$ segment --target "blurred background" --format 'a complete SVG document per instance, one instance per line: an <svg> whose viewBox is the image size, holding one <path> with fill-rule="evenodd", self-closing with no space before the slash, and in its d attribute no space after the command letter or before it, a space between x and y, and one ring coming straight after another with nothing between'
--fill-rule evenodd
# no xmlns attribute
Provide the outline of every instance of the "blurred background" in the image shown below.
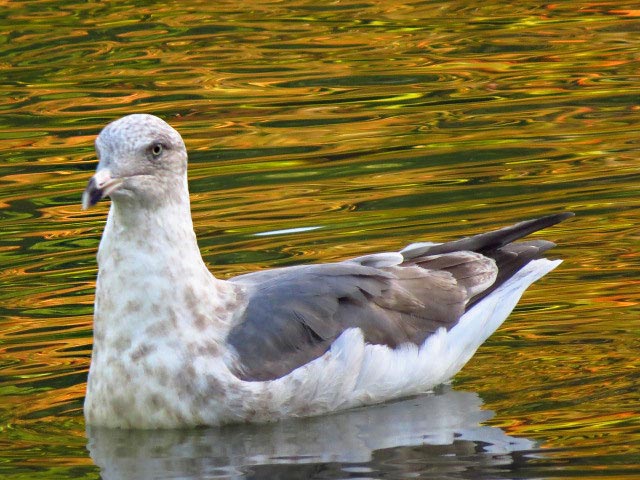
<svg viewBox="0 0 640 480"><path fill-rule="evenodd" d="M324 2L296 0L157 2L0 1L0 476L7 478L217 478L529 478L635 478L640 471L639 278L640 82L640 11L634 2L517 2L335 0ZM109 202L83 213L79 198L96 165L92 142L102 127L122 115L144 112L161 116L182 134L190 153L190 183L194 223L205 260L218 278L270 267L335 260L402 247L414 241L445 241L549 213L571 209L578 216L539 235L559 244L550 254L566 261L528 291L512 316L486 343L445 392L390 407L395 415L349 412L333 420L152 435L85 432L82 405L90 353L96 252ZM326 441L308 452L310 430ZM347 441L335 450L335 433Z"/></svg>

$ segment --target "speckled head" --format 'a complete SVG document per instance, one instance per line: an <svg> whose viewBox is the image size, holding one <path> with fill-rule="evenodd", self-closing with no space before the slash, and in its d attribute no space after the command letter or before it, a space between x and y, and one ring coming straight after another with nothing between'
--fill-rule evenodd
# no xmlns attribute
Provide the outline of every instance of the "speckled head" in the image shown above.
<svg viewBox="0 0 640 480"><path fill-rule="evenodd" d="M183 187L187 166L187 152L180 134L160 118L147 114L133 114L117 120L107 125L98 136L95 143L99 163L96 173L90 181L83 195L82 205L85 209L93 205L106 196L110 196L114 202L127 201L133 204L146 205L156 205L164 198L171 197L172 189Z"/></svg>

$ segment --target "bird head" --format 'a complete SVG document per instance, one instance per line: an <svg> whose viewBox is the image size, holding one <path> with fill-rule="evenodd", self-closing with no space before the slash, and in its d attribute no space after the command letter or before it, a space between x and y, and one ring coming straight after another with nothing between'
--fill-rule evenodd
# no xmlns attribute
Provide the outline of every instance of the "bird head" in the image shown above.
<svg viewBox="0 0 640 480"><path fill-rule="evenodd" d="M99 162L96 172L90 180L82 196L82 207L86 209L93 206L107 195L116 203L129 203L134 206L158 205L175 194L179 194L186 180L187 154L185 145L179 133L160 118L147 114L132 114L119 119L107 125L101 132L94 143Z"/></svg>

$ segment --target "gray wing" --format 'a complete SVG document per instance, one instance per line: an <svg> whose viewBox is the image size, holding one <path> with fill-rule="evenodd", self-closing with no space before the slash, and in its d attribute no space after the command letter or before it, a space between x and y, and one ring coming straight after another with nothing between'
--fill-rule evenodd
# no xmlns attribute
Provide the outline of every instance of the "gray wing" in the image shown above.
<svg viewBox="0 0 640 480"><path fill-rule="evenodd" d="M408 342L419 343L440 326L449 327L456 322L464 311L467 294L449 273L436 271L431 272L418 267L387 267L383 269L367 266L354 262L285 268L246 276L232 281L245 284L248 290L247 305L238 323L227 336L227 342L234 347L238 355L238 376L246 380L267 380L280 377L325 353L331 344L346 328L358 327L363 331L366 342L394 346Z"/></svg>
<svg viewBox="0 0 640 480"><path fill-rule="evenodd" d="M567 218L562 214L519 224L501 230L442 244L413 244L401 252L370 255L338 263L281 268L234 277L231 281L245 286L247 292L246 305L227 337L227 342L238 354L234 373L243 380L260 381L276 379L324 354L336 338L348 328L361 328L366 342L394 347L406 343L420 344L440 327L452 328L467 309L480 300L528 262L552 246L552 242L538 241L510 244L513 240Z"/></svg>

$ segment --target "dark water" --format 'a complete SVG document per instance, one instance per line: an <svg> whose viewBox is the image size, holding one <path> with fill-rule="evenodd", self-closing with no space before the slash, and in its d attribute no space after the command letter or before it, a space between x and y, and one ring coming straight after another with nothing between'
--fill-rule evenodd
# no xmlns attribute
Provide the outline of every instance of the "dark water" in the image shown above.
<svg viewBox="0 0 640 480"><path fill-rule="evenodd" d="M640 473L639 275L640 86L640 9L632 2L575 2L502 4L498 2L313 2L276 0L244 2L5 2L0 9L0 438L0 476L7 478L332 478L636 478ZM96 163L91 142L106 122L135 111L161 115L182 133L189 149L193 216L203 253L215 274L222 278L259 268L338 259L398 247L416 240L446 240L550 212L573 209L579 216L544 233L560 245L553 252L566 262L527 293L514 314L455 379L454 386L427 397L321 418L273 425L158 433L85 431L82 403L91 347L91 322L96 250L108 205L82 213L79 196Z"/></svg>

